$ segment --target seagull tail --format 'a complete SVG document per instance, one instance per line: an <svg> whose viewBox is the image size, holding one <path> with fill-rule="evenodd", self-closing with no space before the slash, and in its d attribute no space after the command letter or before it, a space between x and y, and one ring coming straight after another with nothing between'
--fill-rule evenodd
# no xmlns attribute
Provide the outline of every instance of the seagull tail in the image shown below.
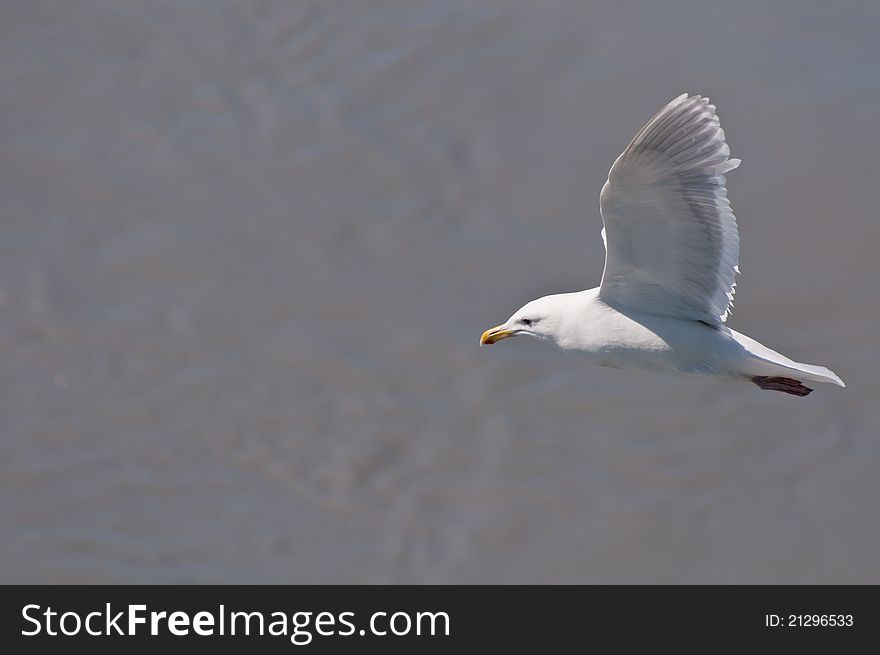
<svg viewBox="0 0 880 655"><path fill-rule="evenodd" d="M801 372L800 378L811 381L832 384L842 387L846 386L840 377L831 370L822 366L806 364L795 362L796 370Z"/></svg>
<svg viewBox="0 0 880 655"><path fill-rule="evenodd" d="M805 386L803 382L816 382L836 385L842 387L847 386L838 375L826 367L796 362L746 336L731 330L731 336L748 352L750 364L745 372L755 384L762 388L800 395L807 395L812 389Z"/></svg>

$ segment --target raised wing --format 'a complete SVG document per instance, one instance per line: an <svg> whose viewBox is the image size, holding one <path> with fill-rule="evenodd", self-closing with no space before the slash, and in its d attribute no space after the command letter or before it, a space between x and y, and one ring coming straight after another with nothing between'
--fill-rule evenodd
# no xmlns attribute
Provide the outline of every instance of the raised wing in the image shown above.
<svg viewBox="0 0 880 655"><path fill-rule="evenodd" d="M730 153L714 107L707 98L683 94L669 103L640 130L613 165L600 197L606 258L599 296L611 303L617 303L643 312L719 324L726 320L732 306L739 251L739 239L736 220L727 197L725 173L739 166L741 160L728 158Z"/></svg>

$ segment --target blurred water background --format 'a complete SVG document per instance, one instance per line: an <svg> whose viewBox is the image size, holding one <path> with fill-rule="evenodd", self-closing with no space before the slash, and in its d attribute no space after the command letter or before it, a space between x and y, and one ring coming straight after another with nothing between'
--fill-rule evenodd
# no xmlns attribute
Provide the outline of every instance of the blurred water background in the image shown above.
<svg viewBox="0 0 880 655"><path fill-rule="evenodd" d="M142 2L17 0L0 9L0 582L239 582L880 583L880 371L877 196L880 96L880 7L875 2L569 1L162 1ZM597 286L603 268L598 195L611 163L639 127L669 99L684 91L712 96L740 167L728 179L742 234L741 274L732 326L798 360L830 366L849 388L821 387L806 400L741 386L591 368L583 359L522 339L478 350L479 334L537 295Z"/></svg>

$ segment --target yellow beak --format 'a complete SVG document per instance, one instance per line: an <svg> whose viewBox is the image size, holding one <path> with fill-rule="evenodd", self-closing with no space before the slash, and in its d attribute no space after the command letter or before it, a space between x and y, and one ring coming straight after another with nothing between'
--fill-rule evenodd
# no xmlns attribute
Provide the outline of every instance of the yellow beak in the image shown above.
<svg viewBox="0 0 880 655"><path fill-rule="evenodd" d="M513 335L512 331L504 330L502 325L497 326L486 330L481 336L480 341L480 345L490 345Z"/></svg>

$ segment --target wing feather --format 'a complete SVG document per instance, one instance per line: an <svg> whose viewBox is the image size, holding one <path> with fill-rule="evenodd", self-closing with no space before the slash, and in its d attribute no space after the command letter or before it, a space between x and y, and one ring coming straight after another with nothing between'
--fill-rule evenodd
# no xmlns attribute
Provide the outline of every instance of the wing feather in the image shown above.
<svg viewBox="0 0 880 655"><path fill-rule="evenodd" d="M705 97L683 94L673 100L642 127L612 167L600 198L606 259L599 295L603 299L649 313L720 324L730 314L738 269L739 239L736 220L727 197L725 174L739 165L741 160L729 158L730 151L714 107Z"/></svg>

